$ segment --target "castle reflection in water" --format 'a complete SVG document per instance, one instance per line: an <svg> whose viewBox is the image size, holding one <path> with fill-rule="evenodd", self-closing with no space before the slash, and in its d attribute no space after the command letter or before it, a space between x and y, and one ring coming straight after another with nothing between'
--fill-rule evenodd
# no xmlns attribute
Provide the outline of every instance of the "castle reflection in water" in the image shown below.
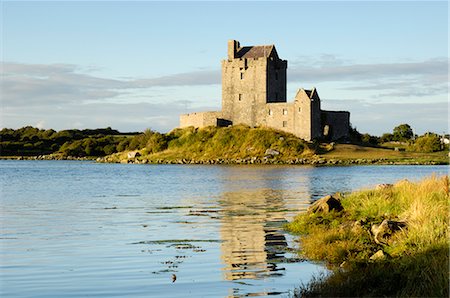
<svg viewBox="0 0 450 298"><path fill-rule="evenodd" d="M308 205L308 200L299 205L298 196L294 207L291 202L293 201L292 194L286 194L286 190L277 191L275 185L267 185L267 188L250 188L245 191L241 190L234 192L224 192L220 200L221 214L220 234L223 241L221 248L221 257L224 264L223 272L225 280L254 279L262 279L272 276L284 274L284 265L289 257L286 251L288 244L282 229L283 224L287 222L287 213L294 208L295 212ZM302 193L302 196L308 197L306 189L295 189L296 194ZM283 179L274 179L281 182ZM303 182L298 184L305 185Z"/></svg>

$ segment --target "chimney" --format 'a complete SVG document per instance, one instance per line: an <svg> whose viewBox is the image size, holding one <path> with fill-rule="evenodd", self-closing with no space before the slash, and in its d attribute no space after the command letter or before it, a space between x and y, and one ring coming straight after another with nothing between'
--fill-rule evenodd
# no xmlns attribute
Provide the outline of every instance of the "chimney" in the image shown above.
<svg viewBox="0 0 450 298"><path fill-rule="evenodd" d="M229 40L228 43L228 60L232 60L232 59L236 58L236 54L240 46L240 43L238 41L234 40Z"/></svg>

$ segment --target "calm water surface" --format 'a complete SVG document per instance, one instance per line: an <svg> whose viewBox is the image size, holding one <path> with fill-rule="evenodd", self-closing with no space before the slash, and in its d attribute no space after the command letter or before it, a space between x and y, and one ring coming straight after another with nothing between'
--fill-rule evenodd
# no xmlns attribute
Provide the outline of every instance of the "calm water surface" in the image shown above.
<svg viewBox="0 0 450 298"><path fill-rule="evenodd" d="M320 265L300 260L293 250L298 247L295 238L284 232L281 226L319 197L338 191L344 192L371 186L380 183L391 183L403 178L417 180L432 173L447 174L448 166L396 166L312 167L145 165L99 164L88 162L60 161L0 161L1 194L0 275L0 295L6 297L78 297L82 296L183 297L231 297L277 295L286 298L301 282L307 282L312 275L323 270ZM172 283L172 274L176 275L176 281Z"/></svg>

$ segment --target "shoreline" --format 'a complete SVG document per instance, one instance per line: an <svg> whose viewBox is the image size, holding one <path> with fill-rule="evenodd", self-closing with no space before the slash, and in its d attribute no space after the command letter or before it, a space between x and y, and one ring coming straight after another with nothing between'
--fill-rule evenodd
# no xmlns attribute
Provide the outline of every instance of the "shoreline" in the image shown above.
<svg viewBox="0 0 450 298"><path fill-rule="evenodd" d="M285 160L265 157L261 158L257 157L241 158L221 158L200 160L192 159L158 159L136 158L117 159L110 156L100 157L77 157L69 156L65 157L56 155L40 155L38 156L0 156L0 160L66 160L89 161L94 161L98 163L114 163L137 164L185 164L208 165L300 165L323 166L341 166L364 165L449 165L449 161L444 162L435 160L421 160L380 158L370 159L363 158L349 159L328 159L319 157L317 158L300 158Z"/></svg>

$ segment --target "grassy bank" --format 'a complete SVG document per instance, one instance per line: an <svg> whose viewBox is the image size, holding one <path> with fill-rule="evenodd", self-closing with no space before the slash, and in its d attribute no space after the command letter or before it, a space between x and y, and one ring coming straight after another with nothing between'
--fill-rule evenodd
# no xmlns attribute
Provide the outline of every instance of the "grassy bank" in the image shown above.
<svg viewBox="0 0 450 298"><path fill-rule="evenodd" d="M448 235L449 213L449 177L431 177L415 184L404 180L392 186L386 185L382 189L361 191L345 195L341 195L339 199L343 207L343 211L319 212L309 212L300 215L287 226L288 230L301 235L301 253L304 257L318 261L325 261L333 273L327 276L318 276L308 284L302 286L297 294L303 297L326 296L364 296L445 297L449 296L449 239ZM401 223L400 228L390 230L376 236L377 230L385 219L391 223Z"/></svg>
<svg viewBox="0 0 450 298"><path fill-rule="evenodd" d="M350 144L336 144L331 150L325 147L318 150L318 157L330 160L339 160L343 162L352 163L357 160L363 160L367 161L378 160L387 164L391 163L402 164L413 164L415 163L424 164L432 162L438 164L448 164L449 160L448 151L428 152L395 151L394 148L373 147Z"/></svg>
<svg viewBox="0 0 450 298"><path fill-rule="evenodd" d="M155 163L184 163L207 164L215 163L236 164L302 164L327 165L378 164L448 164L448 154L444 151L432 153L400 152L390 149L375 148L348 144L322 144L307 142L291 134L269 128L260 127L256 128L240 125L229 127L207 127L196 130L192 127L174 130L167 134L148 133L142 134L140 143L145 145L132 150L139 152L139 156L130 158L129 151L123 151L98 160L104 162Z"/></svg>
<svg viewBox="0 0 450 298"><path fill-rule="evenodd" d="M167 143L158 150L154 150L153 146L149 146L139 151L138 161L146 161L152 163L160 161L166 163L186 161L192 161L199 162L220 160L229 161L236 161L241 160L244 164L253 160L274 159L281 161L285 161L312 156L314 152L313 146L291 134L267 128L251 128L241 125L223 128L217 127L208 127L200 129L195 129L191 127L182 129L176 129L165 136ZM128 159L127 151L110 156L106 161L122 161Z"/></svg>

